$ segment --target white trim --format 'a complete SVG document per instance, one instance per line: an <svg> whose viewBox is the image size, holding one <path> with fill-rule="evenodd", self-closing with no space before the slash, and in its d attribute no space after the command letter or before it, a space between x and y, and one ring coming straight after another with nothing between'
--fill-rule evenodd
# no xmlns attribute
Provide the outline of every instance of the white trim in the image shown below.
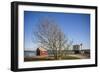
<svg viewBox="0 0 100 73"><path fill-rule="evenodd" d="M65 7L67 8L55 7L39 6L31 6L19 5L18 10L19 8L18 12L19 10L18 15L19 13L18 18L18 22L19 20L18 25L18 34L19 32L18 41L19 41L18 44L19 45L18 48L18 68L28 68L43 67L57 66L61 66L68 65L66 66L74 65L78 65L91 64L95 64L95 44L94 46L95 42L95 10L93 9L84 9L76 8L78 9L74 8L69 8ZM91 16L90 22L91 24L91 29L90 27L91 34L91 38L90 36L91 42L90 40L91 44L90 42L91 45L90 46L91 50L90 48L91 52L91 59L75 60L69 60L53 61L45 61L39 62L41 61L35 62L24 62L24 45L23 47L24 41L23 43L24 39L24 10L31 11L36 11L51 12L56 12L71 13L77 13L90 14Z"/></svg>

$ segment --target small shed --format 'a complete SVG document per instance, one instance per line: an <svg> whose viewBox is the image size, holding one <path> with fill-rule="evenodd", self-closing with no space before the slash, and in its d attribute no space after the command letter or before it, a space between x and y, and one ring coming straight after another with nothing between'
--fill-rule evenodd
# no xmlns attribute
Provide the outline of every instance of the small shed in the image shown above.
<svg viewBox="0 0 100 73"><path fill-rule="evenodd" d="M48 53L46 49L39 47L41 48L37 48L36 53L37 51L37 56L48 56Z"/></svg>

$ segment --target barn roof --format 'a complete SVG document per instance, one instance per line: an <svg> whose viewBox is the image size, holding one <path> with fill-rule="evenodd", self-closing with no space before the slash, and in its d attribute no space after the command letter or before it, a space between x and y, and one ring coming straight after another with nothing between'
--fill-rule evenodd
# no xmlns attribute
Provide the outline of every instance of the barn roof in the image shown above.
<svg viewBox="0 0 100 73"><path fill-rule="evenodd" d="M44 51L48 51L45 49L40 47L39 49L38 47L39 50Z"/></svg>

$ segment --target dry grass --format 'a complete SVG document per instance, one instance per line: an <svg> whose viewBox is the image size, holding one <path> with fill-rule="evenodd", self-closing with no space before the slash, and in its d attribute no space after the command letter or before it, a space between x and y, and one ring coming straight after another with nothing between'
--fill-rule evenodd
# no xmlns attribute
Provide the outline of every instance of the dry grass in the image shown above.
<svg viewBox="0 0 100 73"><path fill-rule="evenodd" d="M34 56L36 57L24 58L25 63L26 62L29 61L44 61L53 60L57 60L53 58L55 57L53 57L41 56ZM64 58L63 56L61 60L72 60L79 59L81 58L70 56L64 56Z"/></svg>

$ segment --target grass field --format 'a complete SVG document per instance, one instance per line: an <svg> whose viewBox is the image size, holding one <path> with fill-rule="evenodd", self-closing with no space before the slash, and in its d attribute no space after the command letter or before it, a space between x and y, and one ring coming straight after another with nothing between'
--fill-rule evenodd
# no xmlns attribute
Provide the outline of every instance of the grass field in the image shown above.
<svg viewBox="0 0 100 73"><path fill-rule="evenodd" d="M25 58L24 59L25 62L30 61L44 61L53 60L57 60L53 58L55 57L49 57L37 56L37 57ZM59 60L71 60L80 59L80 58L72 56L63 56L62 59Z"/></svg>
<svg viewBox="0 0 100 73"><path fill-rule="evenodd" d="M75 59L73 60L77 59L81 59L80 58L72 56L65 56L62 58L68 60L72 59L70 60Z"/></svg>

